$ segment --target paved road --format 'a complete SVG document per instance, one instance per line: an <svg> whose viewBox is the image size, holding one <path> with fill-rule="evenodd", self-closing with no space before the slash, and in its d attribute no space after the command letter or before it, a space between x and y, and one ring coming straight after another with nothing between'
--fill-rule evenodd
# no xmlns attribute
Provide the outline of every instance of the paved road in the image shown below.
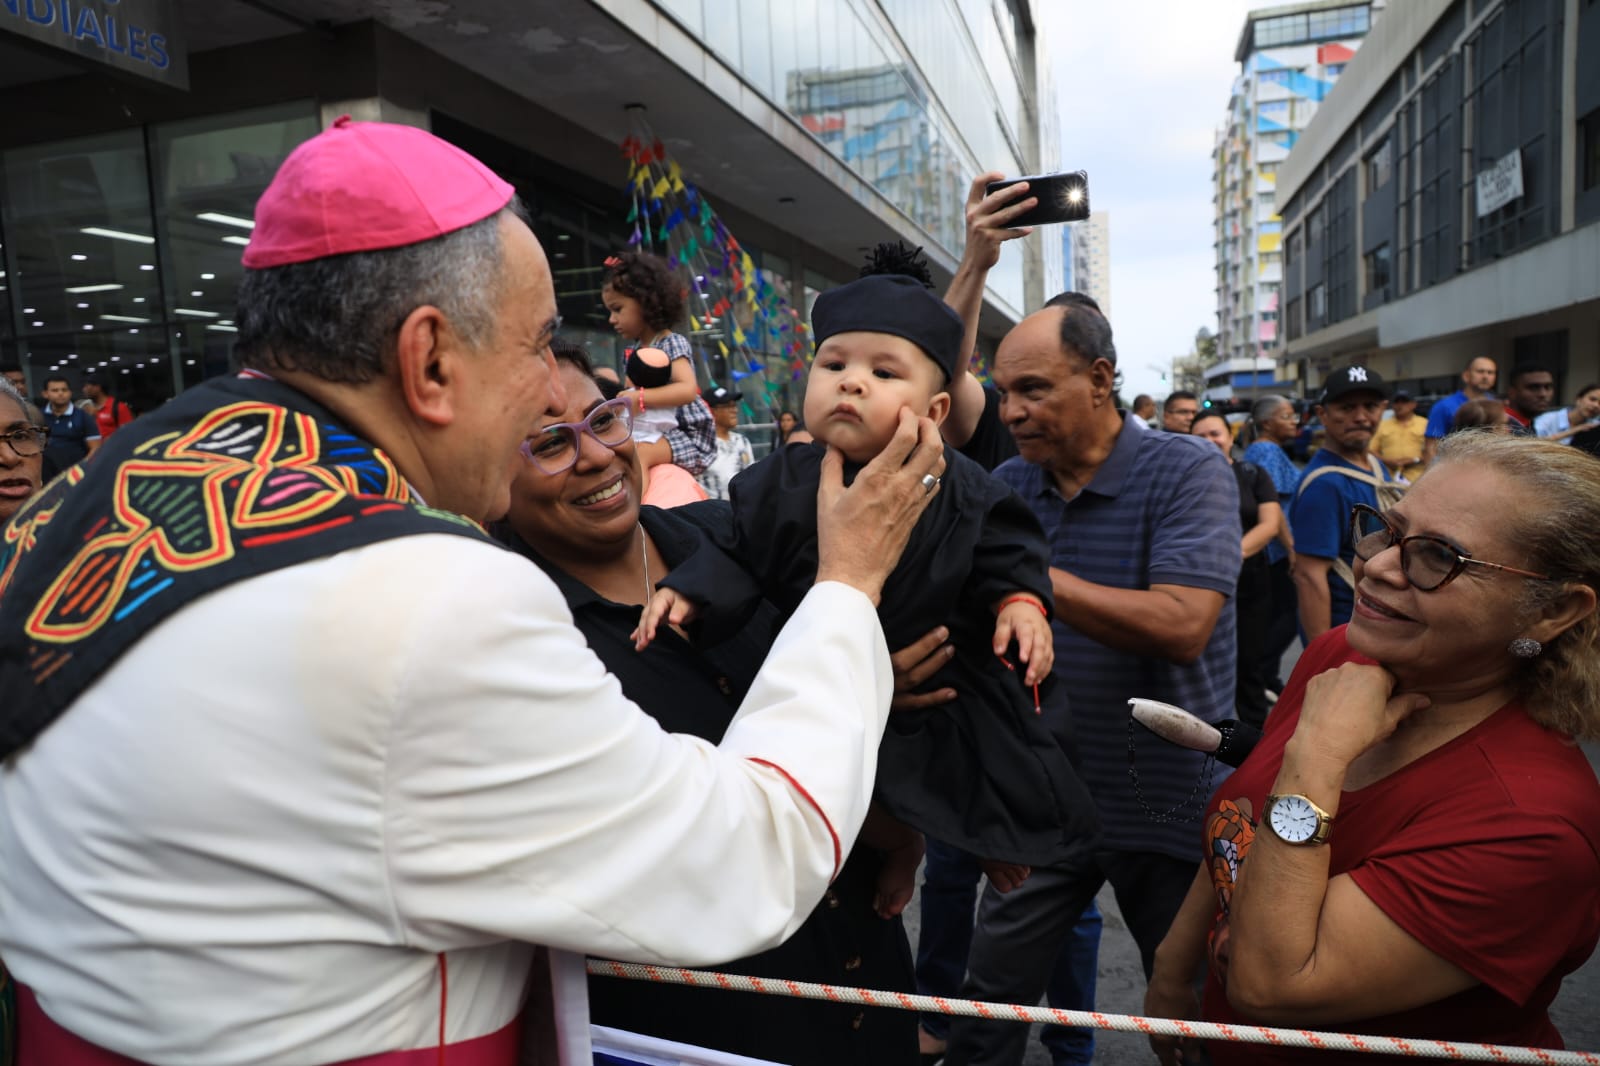
<svg viewBox="0 0 1600 1066"><path fill-rule="evenodd" d="M1096 1008L1107 1013L1136 1014L1142 1011L1144 980L1137 950L1122 918L1113 893L1107 888L1098 896L1104 924L1099 963ZM1600 1052L1600 951L1583 968L1568 976L1550 1012L1569 1049ZM1155 1060L1143 1035L1107 1032L1097 1035L1095 1063L1113 1066L1150 1066ZM1037 1026L1030 1042L1024 1066L1050 1066L1050 1058L1037 1040ZM906 926L914 946L919 931L920 903L914 899L906 912ZM1600 774L1600 745L1585 745L1584 750ZM1287 677L1298 648L1298 641L1285 660L1283 676ZM1310 1066L1316 1063L1307 1053Z"/></svg>

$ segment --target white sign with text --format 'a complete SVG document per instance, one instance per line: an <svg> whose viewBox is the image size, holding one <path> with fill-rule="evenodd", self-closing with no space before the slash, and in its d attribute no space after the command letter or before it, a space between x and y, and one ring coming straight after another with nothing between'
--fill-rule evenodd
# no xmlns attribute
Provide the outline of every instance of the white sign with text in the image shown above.
<svg viewBox="0 0 1600 1066"><path fill-rule="evenodd" d="M1512 152L1476 175L1476 215L1481 218L1522 197L1524 191L1520 149Z"/></svg>

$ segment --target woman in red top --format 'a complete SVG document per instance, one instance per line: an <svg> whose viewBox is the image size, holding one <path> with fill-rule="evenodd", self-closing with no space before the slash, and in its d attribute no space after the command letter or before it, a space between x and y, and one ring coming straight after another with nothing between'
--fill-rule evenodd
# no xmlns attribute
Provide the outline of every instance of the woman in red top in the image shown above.
<svg viewBox="0 0 1600 1066"><path fill-rule="evenodd" d="M1582 965L1600 938L1600 784L1574 740L1600 738L1600 537L1600 464L1559 445L1468 433L1444 441L1434 467L1387 514L1356 508L1356 606L1350 623L1311 644L1270 718L1261 744L1213 797L1204 824L1204 864L1155 961L1145 1013L1365 1033L1559 1048L1563 1045L1546 1012L1563 976ZM1216 1041L1208 1049L1216 1063L1301 1062L1306 1052ZM1198 1010L1192 986L1204 962L1209 967L1203 1011ZM1165 1064L1179 1060L1176 1042L1157 1038L1152 1044ZM1325 1054L1316 1061L1382 1061L1377 1056Z"/></svg>

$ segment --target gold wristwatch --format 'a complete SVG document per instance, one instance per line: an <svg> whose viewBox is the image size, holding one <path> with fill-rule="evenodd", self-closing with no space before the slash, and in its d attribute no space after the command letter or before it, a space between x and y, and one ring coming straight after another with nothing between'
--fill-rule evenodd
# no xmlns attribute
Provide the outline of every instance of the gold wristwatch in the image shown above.
<svg viewBox="0 0 1600 1066"><path fill-rule="evenodd" d="M1265 811L1263 821L1281 841L1295 846L1312 846L1324 844L1328 838L1334 816L1324 810L1306 796L1299 794L1269 794L1266 798Z"/></svg>

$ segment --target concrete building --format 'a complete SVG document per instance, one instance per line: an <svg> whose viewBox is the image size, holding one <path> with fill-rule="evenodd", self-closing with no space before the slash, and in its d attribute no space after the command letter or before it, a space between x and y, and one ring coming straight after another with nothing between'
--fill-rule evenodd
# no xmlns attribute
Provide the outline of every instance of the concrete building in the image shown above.
<svg viewBox="0 0 1600 1066"><path fill-rule="evenodd" d="M147 406L229 366L234 294L256 200L289 150L343 113L425 126L479 156L517 186L552 262L567 334L602 356L615 350L597 294L604 258L629 244L629 170L619 146L640 128L629 106L643 104L650 129L750 254L763 280L803 313L815 292L855 276L865 246L898 238L924 247L941 282L960 259L967 183L988 168L1016 175L1058 169L1054 105L1038 91L1048 64L1029 0L715 0L462 0L448 5L377 0L122 0L116 5L10 0L0 7L0 81L8 100L0 134L0 363L21 362L34 389L47 373L99 368L116 374L118 395ZM1061 276L1042 239L1009 244L987 292L981 332L991 343ZM715 331L695 339L715 362ZM751 332L752 355L761 358L766 337Z"/></svg>
<svg viewBox="0 0 1600 1066"><path fill-rule="evenodd" d="M1066 265L1065 289L1084 293L1095 299L1108 319L1112 320L1110 260L1111 229L1110 212L1094 212L1087 220L1062 225L1063 260Z"/></svg>
<svg viewBox="0 0 1600 1066"><path fill-rule="evenodd" d="M1312 386L1334 367L1360 361L1422 396L1447 394L1457 389L1459 372L1472 357L1490 355L1504 372L1520 362L1538 362L1556 374L1560 402L1600 374L1600 6L1587 0L1411 0L1391 7L1278 174L1286 237L1285 332L1277 351L1286 371Z"/></svg>
<svg viewBox="0 0 1600 1066"><path fill-rule="evenodd" d="M1358 49L1383 3L1322 0L1252 10L1245 20L1234 55L1240 67L1213 153L1218 356L1206 372L1206 399L1258 396L1279 388L1272 355L1278 339L1282 275L1280 197L1276 186L1278 170Z"/></svg>

